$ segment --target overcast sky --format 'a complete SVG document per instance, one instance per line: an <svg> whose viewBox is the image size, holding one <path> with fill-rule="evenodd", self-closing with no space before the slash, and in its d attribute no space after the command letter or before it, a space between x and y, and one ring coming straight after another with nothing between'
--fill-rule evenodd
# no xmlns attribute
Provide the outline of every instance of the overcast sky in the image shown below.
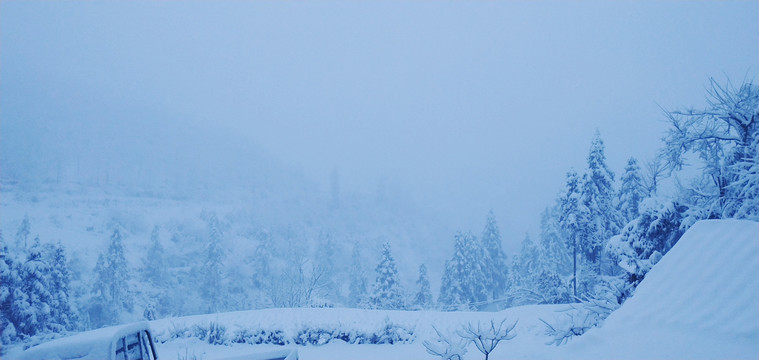
<svg viewBox="0 0 759 360"><path fill-rule="evenodd" d="M526 230L536 234L540 211L553 201L570 166L581 170L595 129L601 131L610 165L618 177L628 157L649 158L655 152L665 126L660 108L702 107L709 76L739 83L745 78L756 81L759 55L759 1L642 2L450 2L49 2L3 1L0 5L0 112L3 123L23 124L31 108L70 107L81 111L48 113L50 121L68 122L67 113L111 122L107 109L96 113L80 109L137 107L144 121L173 121L200 129L220 127L246 137L280 161L299 169L326 189L333 169L338 169L342 191L372 193L380 181L397 184L418 203L440 209L455 226L480 232L487 209L494 209L504 234L519 241Z"/></svg>

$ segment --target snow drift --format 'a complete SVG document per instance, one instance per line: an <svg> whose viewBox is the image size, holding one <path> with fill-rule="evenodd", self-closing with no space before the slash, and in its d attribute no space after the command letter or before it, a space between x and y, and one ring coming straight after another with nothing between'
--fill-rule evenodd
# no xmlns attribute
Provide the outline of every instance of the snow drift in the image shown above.
<svg viewBox="0 0 759 360"><path fill-rule="evenodd" d="M618 310L611 314L602 327L591 331L559 351L572 353L572 357L629 359L678 358L736 358L759 359L759 223L739 220L708 220L696 223L646 276L630 299Z"/></svg>

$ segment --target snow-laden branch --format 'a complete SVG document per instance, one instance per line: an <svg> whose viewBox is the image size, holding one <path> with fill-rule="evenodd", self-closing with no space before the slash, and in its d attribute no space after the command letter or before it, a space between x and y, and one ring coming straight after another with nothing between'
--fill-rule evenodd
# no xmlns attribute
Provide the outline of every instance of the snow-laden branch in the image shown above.
<svg viewBox="0 0 759 360"><path fill-rule="evenodd" d="M492 319L489 324L491 325L483 327L482 323L478 321L476 328L470 323L459 332L459 336L474 343L478 350L485 355L485 360L488 360L490 354L501 341L505 341L513 339L516 335L514 331L517 321L505 327L504 326L506 319L503 319L497 327Z"/></svg>

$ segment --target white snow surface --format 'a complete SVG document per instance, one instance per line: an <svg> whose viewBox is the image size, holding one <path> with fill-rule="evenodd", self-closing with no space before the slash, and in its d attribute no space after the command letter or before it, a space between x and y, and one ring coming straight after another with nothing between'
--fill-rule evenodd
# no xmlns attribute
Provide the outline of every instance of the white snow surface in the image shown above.
<svg viewBox="0 0 759 360"><path fill-rule="evenodd" d="M292 336L305 327L363 332L371 332L390 322L414 331L413 343L373 345L349 344L340 340L333 340L323 345L284 345L298 350L300 359L435 359L426 353L422 341L435 339L432 324L445 333L452 333L468 322L499 320L518 321L515 340L501 342L489 359L759 359L759 222L732 220L712 220L696 223L647 275L631 298L607 319L601 328L594 329L562 346L545 345L550 340L540 319L551 322L568 305L530 305L493 312L388 311L351 309L270 309L170 318L150 322L159 357L165 359L197 357L208 360L283 349L283 346L241 344L211 345L196 338L169 339L172 331L197 325L206 326L212 322L226 326L228 335L242 328L278 330ZM483 359L483 355L471 344L464 359Z"/></svg>
<svg viewBox="0 0 759 360"><path fill-rule="evenodd" d="M759 359L759 223L739 220L704 220L693 225L678 242L646 276L636 290L634 296L608 317L601 328L593 329L562 349L578 358L655 359Z"/></svg>

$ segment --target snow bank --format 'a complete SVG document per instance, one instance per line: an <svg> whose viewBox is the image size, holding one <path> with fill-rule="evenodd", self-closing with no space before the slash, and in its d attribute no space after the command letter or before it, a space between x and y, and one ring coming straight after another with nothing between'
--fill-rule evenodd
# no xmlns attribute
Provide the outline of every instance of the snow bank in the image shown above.
<svg viewBox="0 0 759 360"><path fill-rule="evenodd" d="M742 358L759 359L759 223L739 220L709 220L699 222L690 228L675 245L648 274L638 287L633 297L607 319L602 328L594 329L566 346L563 350L577 358L658 359Z"/></svg>

